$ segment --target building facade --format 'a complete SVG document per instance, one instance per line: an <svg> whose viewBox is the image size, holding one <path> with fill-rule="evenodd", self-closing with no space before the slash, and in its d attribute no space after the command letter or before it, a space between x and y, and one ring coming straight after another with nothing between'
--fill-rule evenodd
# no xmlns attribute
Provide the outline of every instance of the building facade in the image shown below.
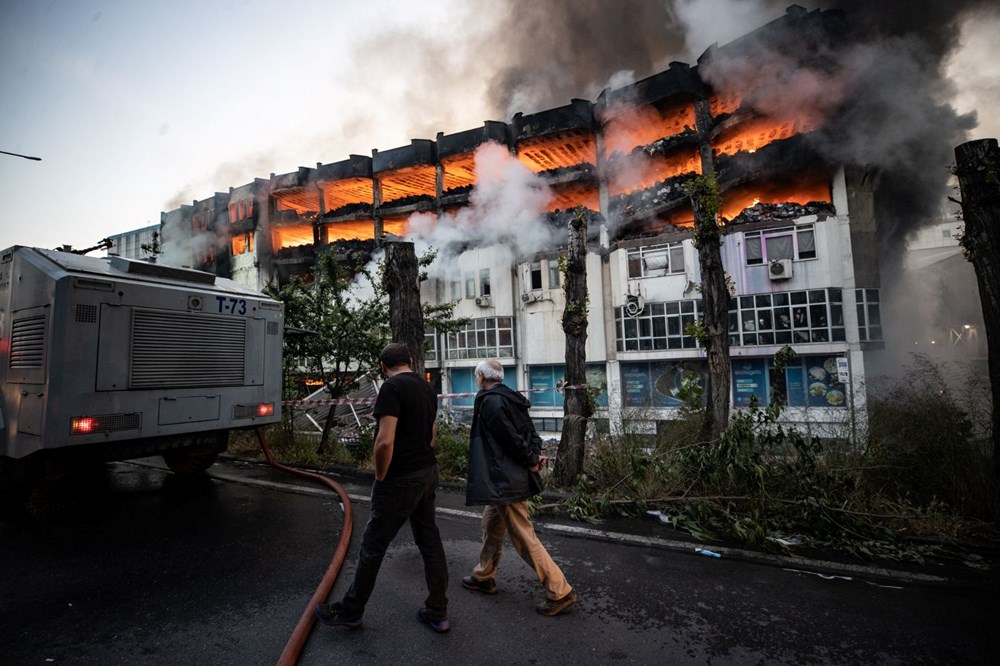
<svg viewBox="0 0 1000 666"><path fill-rule="evenodd" d="M858 166L830 161L811 146L809 136L821 123L812 117L771 119L747 103L753 88L716 90L699 73L716 58L750 54L780 30L792 29L812 39L834 38L843 27L841 14L790 7L786 15L731 44L710 49L692 66L682 63L623 88L605 90L596 101L574 100L568 105L430 139L415 139L408 145L260 179L161 215L161 227L169 262L212 271L256 289L309 272L319 252L371 253L385 237L436 239L435 231L448 226L447 264L420 288L425 302L456 301L456 316L470 319L464 330L447 334L427 333L427 369L445 394L474 392L473 369L480 360L497 357L507 368L508 385L528 393L539 430L551 433L561 430L565 343L560 323L565 305L560 264L568 219L576 213L589 217L587 379L597 392L597 425L651 434L677 414L690 381L706 382L705 352L687 328L701 317L700 267L692 233L694 214L684 185L693 178L712 173L719 184L723 260L732 296L729 319L733 407L767 403L773 386L783 386L787 417L821 433L847 436L864 421L867 356L884 344L873 185ZM534 211L533 224L546 232L544 245L525 246L517 206L507 222L483 211L483 152L499 148L529 177L529 188L545 190L544 204ZM775 378L773 355L788 345L799 358ZM471 232L485 221L511 235ZM461 396L447 401L456 410L471 408L471 398ZM462 220L469 220L469 234L462 236Z"/></svg>

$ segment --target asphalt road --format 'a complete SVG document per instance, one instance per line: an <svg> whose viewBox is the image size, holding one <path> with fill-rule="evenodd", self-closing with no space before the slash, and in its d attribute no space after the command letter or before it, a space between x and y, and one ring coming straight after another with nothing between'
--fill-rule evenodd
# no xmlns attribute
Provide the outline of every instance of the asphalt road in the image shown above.
<svg viewBox="0 0 1000 666"><path fill-rule="evenodd" d="M509 548L501 565L498 596L487 597L464 590L458 581L474 564L479 546L478 518L455 491L441 490L439 519L449 560L451 633L438 636L414 619L424 595L421 561L405 528L390 550L360 631L315 626L299 664L443 663L456 664L997 664L998 583L994 572L955 576L936 570L914 576L882 575L862 567L810 571L809 563L753 562L730 550L720 559L694 555L693 548L671 545L654 520L646 521L627 539L589 533L579 526L541 522L541 538L582 597L566 615L546 619L533 611L543 592L529 569ZM274 664L326 568L338 540L343 515L333 494L259 465L228 461L211 468L212 477L185 480L143 461L95 467L43 487L32 501L30 519L0 521L0 664ZM355 538L332 597L341 595L349 583L367 510L365 501L355 501ZM365 482L347 485L353 496L367 496Z"/></svg>

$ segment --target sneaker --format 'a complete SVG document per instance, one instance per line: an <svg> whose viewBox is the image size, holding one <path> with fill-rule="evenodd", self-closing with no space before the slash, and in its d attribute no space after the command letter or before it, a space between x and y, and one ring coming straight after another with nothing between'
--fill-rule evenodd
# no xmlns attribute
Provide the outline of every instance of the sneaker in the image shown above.
<svg viewBox="0 0 1000 666"><path fill-rule="evenodd" d="M431 616L427 608L420 608L417 613L417 617L420 622L429 626L434 631L437 633L447 633L450 629L450 624L448 618L436 619Z"/></svg>
<svg viewBox="0 0 1000 666"><path fill-rule="evenodd" d="M332 604L327 604L323 603L317 604L314 610L315 617L324 624L331 626L344 626L351 629L356 629L361 627L362 623L362 615L350 615L339 601Z"/></svg>
<svg viewBox="0 0 1000 666"><path fill-rule="evenodd" d="M497 587L494 579L480 580L472 576L469 576L462 578L461 583L466 589L492 595L493 594L497 594Z"/></svg>
<svg viewBox="0 0 1000 666"><path fill-rule="evenodd" d="M577 602L578 598L576 592L572 591L560 599L554 600L550 599L546 599L536 606L536 611L541 614L547 616L553 616L558 615Z"/></svg>

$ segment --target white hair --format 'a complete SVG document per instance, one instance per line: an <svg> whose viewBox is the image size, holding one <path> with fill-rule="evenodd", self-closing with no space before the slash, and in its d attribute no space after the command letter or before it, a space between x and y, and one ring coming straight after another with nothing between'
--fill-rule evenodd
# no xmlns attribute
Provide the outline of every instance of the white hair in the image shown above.
<svg viewBox="0 0 1000 666"><path fill-rule="evenodd" d="M475 374L478 374L486 380L498 382L502 382L504 378L504 370L501 364L495 359L480 361L475 370Z"/></svg>

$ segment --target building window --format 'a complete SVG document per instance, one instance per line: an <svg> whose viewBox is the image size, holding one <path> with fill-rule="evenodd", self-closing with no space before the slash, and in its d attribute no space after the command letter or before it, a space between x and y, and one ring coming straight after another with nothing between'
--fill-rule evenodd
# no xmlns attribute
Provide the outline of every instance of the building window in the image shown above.
<svg viewBox="0 0 1000 666"><path fill-rule="evenodd" d="M685 404L685 388L697 383L703 388L708 385L708 363L703 360L684 360L682 361L625 362L620 363L620 374L622 386L622 399L624 407L680 407Z"/></svg>
<svg viewBox="0 0 1000 666"><path fill-rule="evenodd" d="M239 219L242 220L246 219L247 215L246 214L246 203L241 201L238 205L239 207Z"/></svg>
<svg viewBox="0 0 1000 666"><path fill-rule="evenodd" d="M548 276L548 289L555 289L559 287L561 283L561 277L559 268L559 264L557 260L547 260Z"/></svg>
<svg viewBox="0 0 1000 666"><path fill-rule="evenodd" d="M701 300L688 300L659 303L646 303L642 311L636 316L630 316L620 307L615 309L617 347L618 351L634 351L692 349L698 347L696 339L686 333L687 325L695 323L701 316Z"/></svg>
<svg viewBox="0 0 1000 666"><path fill-rule="evenodd" d="M450 399L451 407L474 407L474 395L477 391L477 387L475 381L473 368L454 368L449 371L450 381L450 389L452 393L474 394L470 396L460 397L454 397Z"/></svg>
<svg viewBox="0 0 1000 666"><path fill-rule="evenodd" d="M838 379L837 356L811 356L800 356L785 365L783 382L778 383L772 358L737 358L732 361L732 393L733 405L738 408L749 407L754 397L762 407L770 402L772 390L776 390L789 407L826 407L843 408L847 406L847 389Z"/></svg>
<svg viewBox="0 0 1000 666"><path fill-rule="evenodd" d="M432 328L424 332L424 357L425 361L438 361L438 344L436 330Z"/></svg>
<svg viewBox="0 0 1000 666"><path fill-rule="evenodd" d="M539 365L529 367L528 375L530 392L529 398L533 408L546 407L562 407L564 403L563 393L560 389L565 383L565 365ZM587 386L596 391L594 402L599 407L608 407L606 367L602 364L587 364L585 369Z"/></svg>
<svg viewBox="0 0 1000 666"><path fill-rule="evenodd" d="M461 282L460 275L454 275L450 277L450 290L451 300L456 301L460 300L462 298L461 291Z"/></svg>
<svg viewBox="0 0 1000 666"><path fill-rule="evenodd" d="M815 235L812 223L793 227L789 227L751 232L745 232L744 239L747 265L762 265L774 260L783 259L799 260L816 258Z"/></svg>
<svg viewBox="0 0 1000 666"><path fill-rule="evenodd" d="M236 222L238 218L237 217L236 204L234 203L229 205L229 210L230 222L231 224Z"/></svg>
<svg viewBox="0 0 1000 666"><path fill-rule="evenodd" d="M684 272L684 260L682 243L676 242L629 249L627 253L628 277L632 278L655 277Z"/></svg>
<svg viewBox="0 0 1000 666"><path fill-rule="evenodd" d="M248 232L248 233L235 236L232 239L232 255L237 255L249 252L253 252L253 246L254 236L252 232Z"/></svg>
<svg viewBox="0 0 1000 666"><path fill-rule="evenodd" d="M559 417L540 417L531 419L536 431L541 432L561 432L563 427L563 418Z"/></svg>
<svg viewBox="0 0 1000 666"><path fill-rule="evenodd" d="M476 298L476 287L475 272L467 272L465 275L465 298Z"/></svg>
<svg viewBox="0 0 1000 666"><path fill-rule="evenodd" d="M513 321L511 317L490 317L471 320L461 330L447 333L447 359L459 359L514 358Z"/></svg>
<svg viewBox="0 0 1000 666"><path fill-rule="evenodd" d="M855 293L857 306L859 333L859 340L864 341L883 341L880 313L879 289L857 289Z"/></svg>
<svg viewBox="0 0 1000 666"><path fill-rule="evenodd" d="M542 290L542 273L541 262L536 261L531 263L530 268L530 289L534 291Z"/></svg>
<svg viewBox="0 0 1000 666"><path fill-rule="evenodd" d="M846 341L843 316L842 289L822 289L815 290L749 295L737 297L730 300L728 328L731 346L776 345Z"/></svg>
<svg viewBox="0 0 1000 666"><path fill-rule="evenodd" d="M490 269L480 269L480 296L487 296L491 294L490 279Z"/></svg>

